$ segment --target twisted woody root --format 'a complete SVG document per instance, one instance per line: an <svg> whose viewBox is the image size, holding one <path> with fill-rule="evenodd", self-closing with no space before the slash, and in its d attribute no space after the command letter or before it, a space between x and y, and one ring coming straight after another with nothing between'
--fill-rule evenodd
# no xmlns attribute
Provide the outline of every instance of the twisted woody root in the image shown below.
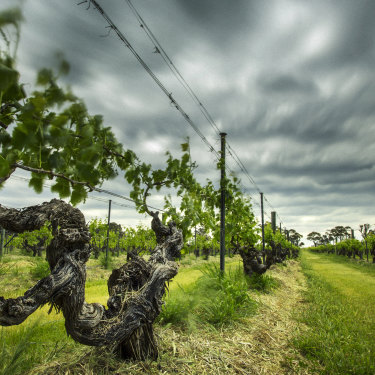
<svg viewBox="0 0 375 375"><path fill-rule="evenodd" d="M0 204L0 226L13 232L19 233L40 229L47 221L51 223L53 238L46 251L46 255L51 271L50 275L42 279L22 296L8 299L0 298L0 325L7 326L20 324L39 307L47 303L63 313L67 333L75 340L85 345L98 346L109 346L117 351L122 358L145 359L145 358L156 359L158 354L152 327L153 322L160 312L166 283L178 273L177 264L173 261L180 253L183 242L182 234L172 222L167 227L161 223L157 213L151 212L152 226L157 238L157 245L147 262L142 258L135 256L128 263L113 271L108 280L109 297L106 308L98 303L87 303L85 299L86 263L90 256L90 235L83 215L80 210L60 200L53 199L49 202L19 210L3 208Z"/></svg>

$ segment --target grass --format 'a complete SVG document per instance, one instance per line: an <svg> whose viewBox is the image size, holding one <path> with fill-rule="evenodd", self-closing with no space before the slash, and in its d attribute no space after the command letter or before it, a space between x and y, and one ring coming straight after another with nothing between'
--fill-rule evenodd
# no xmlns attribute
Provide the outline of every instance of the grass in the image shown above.
<svg viewBox="0 0 375 375"><path fill-rule="evenodd" d="M264 293L269 293L273 290L279 286L279 284L275 278L267 274L263 274L259 275L254 273L249 279L248 283L250 288Z"/></svg>
<svg viewBox="0 0 375 375"><path fill-rule="evenodd" d="M0 375L6 375L23 374L30 370L37 364L48 363L59 355L64 350L69 347L71 352L79 345L69 338L68 338L65 332L63 319L57 320L45 319L42 314L37 314L37 317L32 317L28 323L18 326L1 328L1 335L0 354L1 358L0 365Z"/></svg>
<svg viewBox="0 0 375 375"><path fill-rule="evenodd" d="M191 256L190 262L181 262L179 273L169 285L169 294L166 298L167 303L160 318L160 323L155 325L161 357L157 362L131 363L120 362L104 349L91 348L78 344L66 335L62 314L52 313L48 316L48 306L38 309L22 325L3 328L0 347L0 375L9 374L111 374L116 373L139 374L179 373L196 374L210 373L225 374L247 374L249 369L254 368L255 374L272 367L279 370L270 370L266 373L283 373L279 366L283 359L280 347L285 347L288 329L279 329L282 319L290 319L290 313L283 315L279 305L285 298L285 294L279 298L273 293L265 294L249 291L249 279L244 276L238 258L226 259L226 274L222 277L218 268L219 257L211 257L208 262ZM3 259L4 272L0 276L1 294L6 298L22 295L28 288L36 283L37 270L44 261L26 256L16 256L12 254ZM86 298L88 302L98 302L105 305L108 295L106 280L111 272L101 266L100 260L90 259L87 265ZM282 274L288 282L293 280L292 274L289 268L275 269L277 278ZM126 255L112 258L115 267L124 262ZM298 364L287 348L291 361L289 367L294 369ZM16 265L19 273L13 277L12 270ZM274 347L274 340L278 340L278 334L283 339ZM257 308L262 310L261 318L255 314ZM269 362L270 356L274 356L278 360ZM262 303L262 296L267 296L267 300ZM272 279L267 276L265 284Z"/></svg>
<svg viewBox="0 0 375 375"><path fill-rule="evenodd" d="M361 272L365 272L370 274L375 275L375 263L372 263L371 257L368 263L365 259L361 260L358 257L355 259L344 256L334 254L330 254L322 253L320 254L319 254L322 260L326 260L333 261L336 263L346 265L350 265L352 269L360 270ZM316 254L318 253L310 252L311 255Z"/></svg>
<svg viewBox="0 0 375 375"><path fill-rule="evenodd" d="M237 320L230 324L214 328L209 324L202 324L192 331L181 329L173 324L167 325L154 324L160 355L156 362L121 362L104 349L87 347L80 345L69 352L67 348L62 351L64 356L60 355L48 363L36 367L29 375L44 375L123 374L135 375L152 374L182 374L187 375L209 374L228 375L241 374L245 375L254 374L298 374L303 375L312 374L309 370L309 363L288 345L288 337L296 331L296 323L291 317L291 312L299 296L301 274L297 262L292 262L290 267L274 268L269 271L284 287L275 289L273 293L264 294L249 291L259 302L260 313ZM182 282L185 282L184 290L188 288L189 271L181 267ZM174 281L171 285L171 295L182 290ZM231 265L225 264L228 271L235 272L238 260ZM195 271L200 267L193 262L191 271Z"/></svg>
<svg viewBox="0 0 375 375"><path fill-rule="evenodd" d="M371 275L359 269L357 265L348 262L338 263L331 257L305 252L302 256L302 268L307 277L308 289L305 297L310 307L303 310L301 319L310 328L295 340L295 344L307 358L316 359L323 365L324 369L320 373L327 374L345 374L368 375L375 373L375 323L373 319L375 308L375 275Z"/></svg>
<svg viewBox="0 0 375 375"><path fill-rule="evenodd" d="M30 273L34 279L39 280L43 278L48 276L50 274L50 270L49 265L47 261L42 259L37 259L36 264L36 266L30 270Z"/></svg>
<svg viewBox="0 0 375 375"><path fill-rule="evenodd" d="M158 319L161 324L168 325L173 324L189 330L193 330L203 324L209 324L216 328L221 327L241 318L255 313L256 307L255 301L251 299L248 293L249 287L248 280L239 267L231 268L223 275L215 262L202 265L199 271L201 275L195 282L189 284L184 287L180 284L178 290L174 289L166 298L166 303Z"/></svg>
<svg viewBox="0 0 375 375"><path fill-rule="evenodd" d="M112 255L108 252L107 256L105 252L102 252L99 256L99 262L104 269L111 270L114 268L114 263Z"/></svg>

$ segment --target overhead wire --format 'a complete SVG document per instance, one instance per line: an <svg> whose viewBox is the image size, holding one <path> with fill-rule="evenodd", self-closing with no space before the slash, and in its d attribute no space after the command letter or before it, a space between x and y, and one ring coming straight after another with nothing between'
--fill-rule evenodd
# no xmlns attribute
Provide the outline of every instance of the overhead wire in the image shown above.
<svg viewBox="0 0 375 375"><path fill-rule="evenodd" d="M158 40L139 13L130 0L126 0L131 10L137 19L141 27L150 40L154 45L156 54L158 52L168 67L185 89L194 102L198 105L202 113L211 126L214 130L219 135L221 131L220 130L205 106L195 93L191 87L187 82L169 56Z"/></svg>
<svg viewBox="0 0 375 375"><path fill-rule="evenodd" d="M117 27L99 4L94 0L86 0L78 4L89 2L93 4L95 8L107 22L110 28L113 29L119 38L129 49L146 71L169 99L174 106L182 115L189 124L200 137L202 141L206 144L210 151L214 153L217 159L220 160L220 153L214 149L214 148L203 134L199 128L173 97L171 93L166 88L136 51L121 31ZM137 19L141 27L155 47L155 51L160 55L176 78L182 85L196 104L198 105L200 110L204 116L216 133L220 134L220 130L207 109L184 78L165 50L132 3L131 0L126 0L131 10ZM260 194L261 191L254 179L250 174L234 149L233 149L227 141L227 149L229 154L233 159L250 182ZM107 191L101 189L103 193L112 194ZM252 196L254 204L259 205ZM280 216L277 214L278 219L282 222ZM265 200L270 204L266 197L264 196ZM234 173L229 167L228 168L230 172Z"/></svg>
<svg viewBox="0 0 375 375"><path fill-rule="evenodd" d="M160 55L168 67L177 79L182 85L189 95L198 106L204 116L216 133L219 135L221 131L207 109L191 87L182 75L159 41L130 0L125 0L138 21L140 26L154 46L156 53L160 54ZM254 179L247 170L245 166L235 151L227 141L226 143L228 152L244 174L249 180L251 184L255 186L256 190L260 193L261 191ZM260 206L251 193L250 195L254 204ZM227 169L233 174L235 173L226 162ZM241 188L244 192L247 190L242 184Z"/></svg>
<svg viewBox="0 0 375 375"><path fill-rule="evenodd" d="M172 95L154 73L133 47L122 32L118 28L104 10L98 3L96 0L87 0L88 2L93 4L95 8L101 15L105 19L109 26L116 34L119 38L132 53L138 61L155 82L163 92L169 99L174 106L181 114L187 122L194 130L209 149L210 151L214 153L218 160L220 160L220 155L213 147L207 139L203 134L199 128L190 117L173 97Z"/></svg>

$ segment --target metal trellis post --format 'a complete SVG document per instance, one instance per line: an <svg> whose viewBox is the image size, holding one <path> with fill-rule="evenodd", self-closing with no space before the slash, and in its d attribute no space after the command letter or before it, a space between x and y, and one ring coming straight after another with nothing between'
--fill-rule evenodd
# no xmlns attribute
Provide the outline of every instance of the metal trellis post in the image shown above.
<svg viewBox="0 0 375 375"><path fill-rule="evenodd" d="M221 180L220 184L221 190L221 194L220 217L221 219L220 224L220 269L222 273L225 269L225 139L226 133L220 133L221 139Z"/></svg>
<svg viewBox="0 0 375 375"><path fill-rule="evenodd" d="M264 224L264 215L263 198L263 192L260 192L261 202L261 215L262 233L262 244L263 260L263 264L265 264L265 241Z"/></svg>
<svg viewBox="0 0 375 375"><path fill-rule="evenodd" d="M106 263L108 266L108 257L109 239L110 224L111 206L111 200L109 200L108 217L107 234L106 251Z"/></svg>
<svg viewBox="0 0 375 375"><path fill-rule="evenodd" d="M276 231L276 213L277 212L273 211L271 213L271 224L274 235Z"/></svg>

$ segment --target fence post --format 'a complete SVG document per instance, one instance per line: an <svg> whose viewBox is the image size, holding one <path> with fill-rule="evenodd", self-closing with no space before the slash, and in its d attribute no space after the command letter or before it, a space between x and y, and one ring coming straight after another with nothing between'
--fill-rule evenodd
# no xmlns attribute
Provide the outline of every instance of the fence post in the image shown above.
<svg viewBox="0 0 375 375"><path fill-rule="evenodd" d="M111 200L109 200L108 217L107 234L106 251L106 264L108 267L108 257L109 239L110 224L111 206Z"/></svg>
<svg viewBox="0 0 375 375"><path fill-rule="evenodd" d="M221 193L220 216L220 271L224 273L225 267L225 222L225 172L225 137L227 134L222 132L221 134L220 132L221 140L221 174L220 187Z"/></svg>
<svg viewBox="0 0 375 375"><path fill-rule="evenodd" d="M274 235L276 231L276 213L277 212L273 211L271 213L271 224Z"/></svg>
<svg viewBox="0 0 375 375"><path fill-rule="evenodd" d="M260 192L261 202L261 215L262 233L262 250L263 264L265 264L265 242L264 225L264 215L263 198L263 192Z"/></svg>

